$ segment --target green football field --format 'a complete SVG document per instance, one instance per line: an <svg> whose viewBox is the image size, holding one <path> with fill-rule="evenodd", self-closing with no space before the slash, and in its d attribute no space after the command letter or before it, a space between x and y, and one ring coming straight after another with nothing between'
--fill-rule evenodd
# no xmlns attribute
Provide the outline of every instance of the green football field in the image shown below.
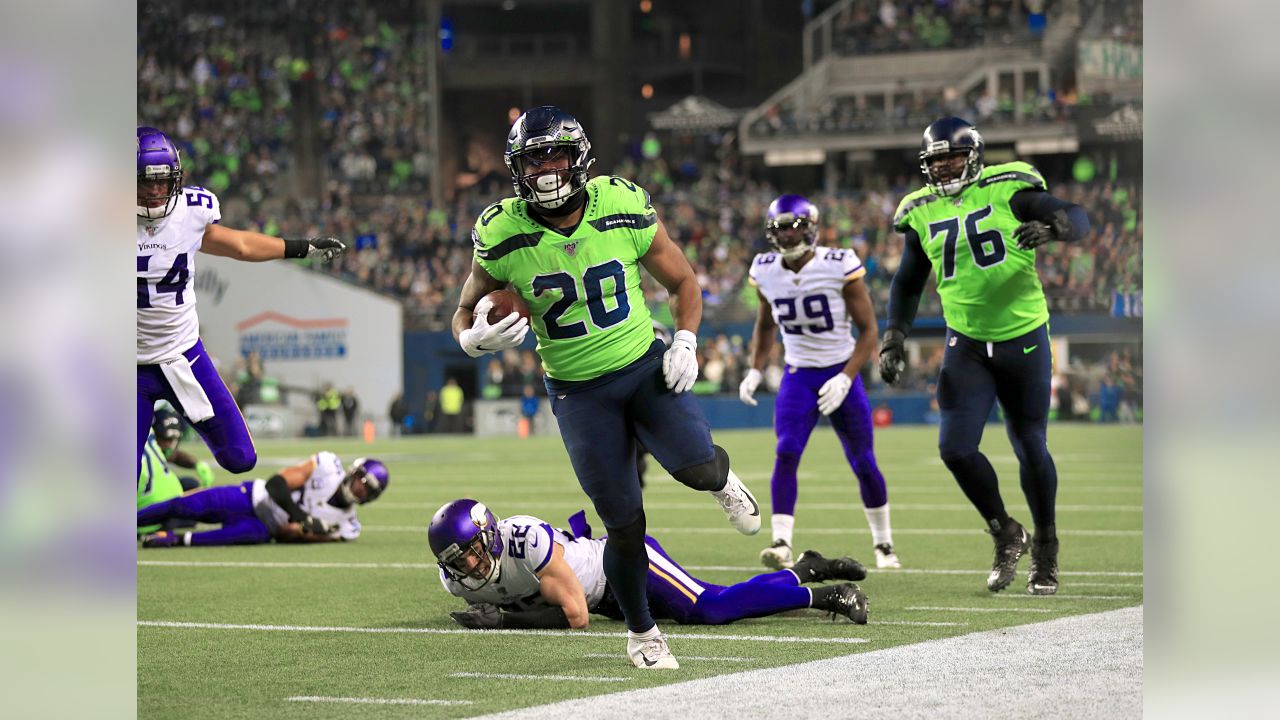
<svg viewBox="0 0 1280 720"><path fill-rule="evenodd" d="M662 625L682 666L678 671L638 671L624 659L623 624L594 616L587 631L463 631L446 614L464 605L443 591L426 543L426 525L438 506L459 496L483 500L500 516L531 513L557 526L586 503L559 439L406 438L365 444L356 440L262 441L255 476L264 477L318 449L331 449L347 462L362 454L381 458L391 470L391 486L380 500L359 510L364 532L358 543L139 550L138 575L138 711L141 718L467 717L502 710L843 655L1143 603L1142 431L1140 427L1054 425L1049 436L1059 473L1058 518L1062 588L1056 597L1026 596L1024 558L1019 579L1002 594L984 589L993 546L979 519L937 456L935 428L893 428L877 434L877 456L888 483L895 542L904 570L874 571L861 585L870 598L870 623L860 627L810 610L716 627ZM757 554L770 541L767 511L760 536L742 537L730 527L713 499L679 485L659 469L651 470L646 498L649 531L693 576L727 585L762 571ZM873 565L870 538L855 482L831 430L819 427L801 464L795 548L851 555ZM741 476L767 510L774 438L769 431L715 432ZM989 426L983 448L998 471L1010 515L1030 525L1011 450L1001 426ZM208 454L197 441L187 447Z"/></svg>

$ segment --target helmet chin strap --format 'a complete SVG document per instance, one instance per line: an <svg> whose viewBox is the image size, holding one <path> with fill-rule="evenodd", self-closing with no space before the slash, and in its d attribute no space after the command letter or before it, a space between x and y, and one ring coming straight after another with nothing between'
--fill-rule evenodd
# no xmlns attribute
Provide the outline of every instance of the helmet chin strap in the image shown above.
<svg viewBox="0 0 1280 720"><path fill-rule="evenodd" d="M780 250L780 253L784 260L794 260L798 259L811 250L811 246L805 243L786 249Z"/></svg>
<svg viewBox="0 0 1280 720"><path fill-rule="evenodd" d="M537 195L540 193L535 192L535 200L534 204L539 214L551 218L558 218L566 216L581 208L585 202L587 194L584 187L577 192L565 199L554 207L548 207L537 202Z"/></svg>

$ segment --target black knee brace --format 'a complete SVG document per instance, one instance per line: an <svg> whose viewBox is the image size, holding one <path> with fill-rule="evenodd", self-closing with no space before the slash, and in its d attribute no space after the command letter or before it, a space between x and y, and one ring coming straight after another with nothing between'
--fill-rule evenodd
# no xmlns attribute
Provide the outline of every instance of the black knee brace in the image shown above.
<svg viewBox="0 0 1280 720"><path fill-rule="evenodd" d="M643 511L637 520L617 528L606 527L609 544L616 551L623 555L638 553L644 555L646 521Z"/></svg>
<svg viewBox="0 0 1280 720"><path fill-rule="evenodd" d="M725 450L717 445L713 445L715 455L712 460L702 464L683 469L672 474L676 480L695 490L708 491L717 491L723 489L726 483L729 470L729 458Z"/></svg>

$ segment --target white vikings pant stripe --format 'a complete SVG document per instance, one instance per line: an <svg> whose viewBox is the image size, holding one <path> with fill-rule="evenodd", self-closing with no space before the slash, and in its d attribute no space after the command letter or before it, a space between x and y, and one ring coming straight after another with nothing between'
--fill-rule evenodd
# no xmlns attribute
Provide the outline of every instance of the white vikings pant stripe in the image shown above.
<svg viewBox="0 0 1280 720"><path fill-rule="evenodd" d="M650 563L660 570L662 574L682 585L696 596L702 594L705 589L679 567L660 552L650 546L646 545L646 549Z"/></svg>
<svg viewBox="0 0 1280 720"><path fill-rule="evenodd" d="M163 362L159 366L170 387L179 401L186 416L193 424L213 417L215 413L211 401L192 370L191 363L186 357L180 355L174 359ZM202 355L196 355L195 362L210 362L210 360Z"/></svg>

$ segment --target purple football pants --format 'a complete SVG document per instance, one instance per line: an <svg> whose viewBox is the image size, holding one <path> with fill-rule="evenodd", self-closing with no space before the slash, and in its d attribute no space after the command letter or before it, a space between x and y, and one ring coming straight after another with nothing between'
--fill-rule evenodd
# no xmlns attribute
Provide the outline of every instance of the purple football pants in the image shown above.
<svg viewBox="0 0 1280 720"><path fill-rule="evenodd" d="M138 527L163 523L171 519L181 519L221 525L220 529L191 533L191 545L200 546L268 543L271 538L270 529L258 519L252 504L252 480L238 485L220 486L192 492L137 510Z"/></svg>
<svg viewBox="0 0 1280 720"><path fill-rule="evenodd" d="M775 429L777 437L776 460L771 482L772 514L794 515L797 498L797 471L804 449L819 418L818 393L823 384L844 368L841 364L823 368L801 368L786 366L775 403ZM856 376L845 400L829 417L859 484L862 501L866 508L881 507L887 503L887 492L884 478L876 462L873 449L872 422L869 403L861 378Z"/></svg>
<svg viewBox="0 0 1280 720"><path fill-rule="evenodd" d="M191 364L191 369L214 409L214 416L193 425L209 447L220 466L232 473L249 472L256 464L256 450L246 423L234 399L219 376L201 341L197 342L183 354ZM186 412L159 365L137 365L137 372L137 452L138 464L135 472L140 472L143 451L153 419L155 401L165 399L185 416Z"/></svg>
<svg viewBox="0 0 1280 720"><path fill-rule="evenodd" d="M646 536L649 564L647 591L652 614L656 618L670 618L681 624L718 625L746 618L763 617L791 610L810 607L812 595L809 589L801 586L795 573L786 570L758 575L744 582L729 586L720 586L704 582L690 575L668 556L655 538Z"/></svg>

